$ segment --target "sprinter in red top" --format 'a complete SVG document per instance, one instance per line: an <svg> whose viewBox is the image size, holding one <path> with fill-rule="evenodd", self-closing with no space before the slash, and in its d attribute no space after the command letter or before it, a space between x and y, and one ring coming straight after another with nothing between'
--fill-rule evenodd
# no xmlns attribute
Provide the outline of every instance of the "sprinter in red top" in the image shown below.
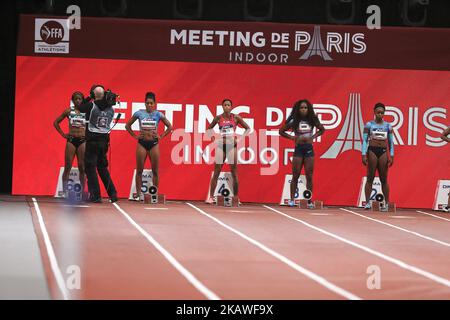
<svg viewBox="0 0 450 320"><path fill-rule="evenodd" d="M243 137L249 133L250 129L247 123L238 115L231 113L232 107L232 101L229 99L224 99L222 105L224 112L220 115L216 116L208 127L207 132L211 133L213 128L218 124L220 132L220 137L216 138L215 164L213 177L212 177L210 186L209 197L206 203L212 204L215 200L213 195L217 185L217 181L224 163L227 158L230 165L233 182L233 192L234 196L238 196L237 158L237 137L235 133L235 130L238 125L242 126L245 130Z"/></svg>

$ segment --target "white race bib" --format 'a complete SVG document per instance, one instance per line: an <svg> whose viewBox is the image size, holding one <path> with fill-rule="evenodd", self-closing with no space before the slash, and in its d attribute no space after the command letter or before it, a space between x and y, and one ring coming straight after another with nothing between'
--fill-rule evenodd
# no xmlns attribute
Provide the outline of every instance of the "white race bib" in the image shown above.
<svg viewBox="0 0 450 320"><path fill-rule="evenodd" d="M148 119L143 119L141 122L141 129L146 130L156 130L157 126L157 122L156 120Z"/></svg>
<svg viewBox="0 0 450 320"><path fill-rule="evenodd" d="M233 127L229 127L227 128L222 128L221 131L221 135L224 136L230 136L234 134L234 129Z"/></svg>
<svg viewBox="0 0 450 320"><path fill-rule="evenodd" d="M311 127L308 123L299 123L299 132L302 133L307 133L311 132L312 128Z"/></svg>
<svg viewBox="0 0 450 320"><path fill-rule="evenodd" d="M373 131L372 134L372 139L377 140L386 140L387 138L387 132L381 131Z"/></svg>
<svg viewBox="0 0 450 320"><path fill-rule="evenodd" d="M85 126L85 115L83 114L74 114L76 115L72 115L70 119L70 123L72 127L76 127L81 128Z"/></svg>

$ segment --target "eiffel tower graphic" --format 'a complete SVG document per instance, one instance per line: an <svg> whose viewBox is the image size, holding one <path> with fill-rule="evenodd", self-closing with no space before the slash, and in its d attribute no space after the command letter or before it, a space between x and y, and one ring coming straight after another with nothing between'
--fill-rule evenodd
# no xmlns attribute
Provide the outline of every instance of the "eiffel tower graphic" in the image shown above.
<svg viewBox="0 0 450 320"><path fill-rule="evenodd" d="M320 26L314 26L314 31L311 43L306 51L300 58L301 60L305 60L309 59L312 55L317 55L321 57L325 60L328 61L333 60L329 55L327 51L325 50L321 39L320 32Z"/></svg>
<svg viewBox="0 0 450 320"><path fill-rule="evenodd" d="M331 146L321 157L325 159L335 159L340 154L349 150L354 150L361 151L364 123L362 117L360 95L359 93L350 93L349 105L344 124L337 138Z"/></svg>

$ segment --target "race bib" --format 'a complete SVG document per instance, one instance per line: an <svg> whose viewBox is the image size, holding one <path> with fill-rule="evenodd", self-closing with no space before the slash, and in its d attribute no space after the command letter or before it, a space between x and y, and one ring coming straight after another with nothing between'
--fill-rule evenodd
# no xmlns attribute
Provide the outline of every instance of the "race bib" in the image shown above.
<svg viewBox="0 0 450 320"><path fill-rule="evenodd" d="M312 128L311 127L308 123L299 123L299 132L302 133L307 133L311 132Z"/></svg>
<svg viewBox="0 0 450 320"><path fill-rule="evenodd" d="M146 130L156 130L157 128L157 121L152 119L145 119L141 120L141 129Z"/></svg>
<svg viewBox="0 0 450 320"><path fill-rule="evenodd" d="M372 134L372 139L377 140L386 140L387 138L387 132L381 131L373 131Z"/></svg>
<svg viewBox="0 0 450 320"><path fill-rule="evenodd" d="M223 127L221 130L221 135L224 136L230 136L234 134L234 128L232 127Z"/></svg>
<svg viewBox="0 0 450 320"><path fill-rule="evenodd" d="M70 119L70 123L72 127L78 127L78 128L86 126L85 125L85 115L83 114L74 114L76 115L72 115Z"/></svg>

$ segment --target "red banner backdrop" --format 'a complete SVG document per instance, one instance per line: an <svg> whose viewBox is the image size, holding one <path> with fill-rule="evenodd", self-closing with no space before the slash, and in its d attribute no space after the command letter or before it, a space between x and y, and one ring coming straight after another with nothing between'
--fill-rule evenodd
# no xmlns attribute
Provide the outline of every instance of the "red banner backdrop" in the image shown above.
<svg viewBox="0 0 450 320"><path fill-rule="evenodd" d="M295 101L304 98L310 99L328 129L315 145L316 161L314 177L315 197L324 200L326 204L356 205L361 179L366 174L358 148L360 124L373 118L372 106L379 101L388 105L386 120L393 123L395 130L395 162L389 173L392 200L400 207L432 207L437 180L449 178L450 159L449 146L439 142L440 132L449 125L448 119L450 76L448 64L442 63L439 68L447 71L433 71L437 60L443 62L442 55L450 56L449 45L442 51L426 51L424 70L406 70L374 68L376 61L371 66L357 59L353 68L342 67L349 61L348 57L339 62L337 58L326 65L320 65L326 55L312 57L318 66L307 65L310 60L285 65L266 63L228 63L183 61L181 48L178 61L153 61L146 59L132 60L134 50L130 46L121 57L99 59L98 54L90 58L77 56L74 52L82 50L70 41L69 54L56 54L31 52L35 39L31 39L28 30L35 18L27 15L22 21L17 62L13 194L54 195L59 169L64 163L64 141L52 126L53 120L68 106L71 93L77 89L86 92L92 83L101 83L119 93L122 101L119 111L125 114L111 134L111 172L121 197L127 197L134 169L136 143L122 127L131 116L133 111L142 107L145 92L154 91L157 96L158 108L168 116L176 129L186 132L193 138L193 132L201 131L211 117L216 114L223 97L231 98L238 113L252 125L259 144L250 146L255 155L255 162L239 166L240 195L243 201L260 202L279 202L285 175L291 171L290 155L285 150L293 147L290 141L280 138L279 148L276 143L278 129ZM213 165L200 161L196 164L194 143L190 145L181 164L171 154L180 147L178 138L167 136L160 144L160 190L170 199L205 199ZM138 22L133 22L138 33L151 35L169 28L171 22ZM273 148L277 159L270 174L261 173L268 153L263 150L266 145ZM267 30L287 27L274 24L259 24L255 27L248 24L237 24L233 29L260 28ZM366 41L367 50L374 56L377 51L383 52L381 41L378 46ZM102 20L101 23L106 33L105 25L125 24L125 28L132 28L122 20ZM82 26L82 30L69 31L77 34L78 42L82 34L86 37L90 34ZM197 60L207 61L207 48L202 48L204 55ZM186 28L196 26L195 22L184 22ZM450 32L438 30L439 35L448 37ZM197 142L203 149L209 142ZM329 56L334 59L338 54L330 51ZM245 151L242 156L245 161L250 156ZM305 27L289 25L293 30ZM296 57L306 52L308 44ZM95 19L86 19L92 26ZM213 30L218 27L213 24L208 27ZM158 47L158 43L150 41L152 46ZM129 49L131 58L125 60ZM291 60L293 52L286 51ZM408 46L403 53L408 55ZM435 33L426 31L431 36Z"/></svg>

